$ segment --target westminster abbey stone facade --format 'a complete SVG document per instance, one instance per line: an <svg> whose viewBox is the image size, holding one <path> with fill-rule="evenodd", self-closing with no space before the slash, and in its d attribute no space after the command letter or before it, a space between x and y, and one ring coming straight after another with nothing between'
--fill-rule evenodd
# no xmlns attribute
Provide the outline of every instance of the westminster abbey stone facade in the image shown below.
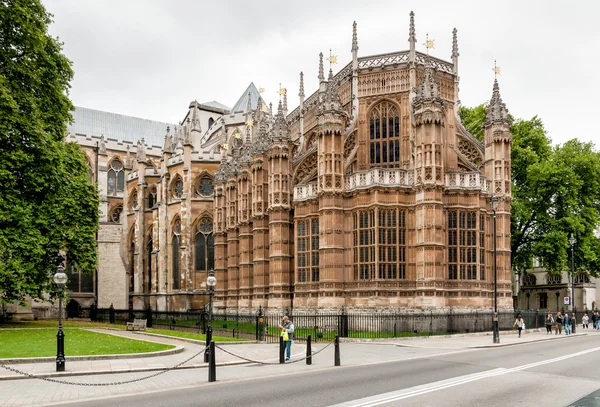
<svg viewBox="0 0 600 407"><path fill-rule="evenodd" d="M298 108L288 112L287 93L274 110L268 106L252 83L231 109L216 102L192 102L181 124L160 123L78 108L67 140L79 143L88 155L91 179L98 183L102 198L98 269L93 281L98 307L149 307L160 310L201 309L207 301L205 281L209 270L214 269L216 278L215 307L233 313L268 309L322 310L344 307L348 310L492 308L494 287L492 195L497 197L497 270L499 307L512 307L510 263L511 141L508 113L494 81L481 143L465 129L458 115L459 99L458 43L455 29L450 62L416 51L415 17L410 13L408 51L360 57L355 23L351 45L352 61L338 72L325 72L320 54L318 73L319 88L307 97L300 72Z"/></svg>

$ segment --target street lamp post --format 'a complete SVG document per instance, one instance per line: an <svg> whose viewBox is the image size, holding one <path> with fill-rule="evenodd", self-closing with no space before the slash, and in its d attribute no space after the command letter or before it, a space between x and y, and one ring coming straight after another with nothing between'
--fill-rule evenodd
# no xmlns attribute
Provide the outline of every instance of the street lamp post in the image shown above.
<svg viewBox="0 0 600 407"><path fill-rule="evenodd" d="M571 247L571 298L570 302L571 314L571 319L573 322L572 327L573 325L573 333L575 333L575 306L574 301L575 303L574 292L574 247L575 239L571 233L569 238L569 242Z"/></svg>
<svg viewBox="0 0 600 407"><path fill-rule="evenodd" d="M212 305L212 301L214 293L214 289L217 283L217 279L214 275L214 271L212 268L209 272L206 283L208 287L209 297L209 307L208 322L208 326L206 334L206 347L207 349L204 354L204 361L208 364L210 357L209 345L212 340L212 316L213 312Z"/></svg>
<svg viewBox="0 0 600 407"><path fill-rule="evenodd" d="M63 288L67 280L67 276L64 272L64 268L62 264L60 264L57 269L56 273L53 277L54 282L57 284L58 288L59 298L58 321L57 346L56 369L57 372L61 372L65 371L64 341L64 335L62 327L62 296Z"/></svg>
<svg viewBox="0 0 600 407"><path fill-rule="evenodd" d="M491 208L493 212L493 264L494 286L494 304L493 327L493 343L500 343L499 332L498 310L497 297L497 220L496 211L499 203L499 199L495 196L491 196Z"/></svg>

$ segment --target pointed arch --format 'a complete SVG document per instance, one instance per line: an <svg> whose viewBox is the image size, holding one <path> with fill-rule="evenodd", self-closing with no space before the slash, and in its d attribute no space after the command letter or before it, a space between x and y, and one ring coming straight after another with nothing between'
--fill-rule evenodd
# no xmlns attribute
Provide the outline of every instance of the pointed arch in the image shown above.
<svg viewBox="0 0 600 407"><path fill-rule="evenodd" d="M148 209L152 209L157 207L158 203L158 194L157 185L153 184L147 187L146 200L146 208Z"/></svg>
<svg viewBox="0 0 600 407"><path fill-rule="evenodd" d="M400 111L400 107L395 101L388 99L382 99L368 109L367 114L369 122L369 162L372 167L396 167L401 163Z"/></svg>
<svg viewBox="0 0 600 407"><path fill-rule="evenodd" d="M169 196L173 199L181 199L183 195L184 191L184 185L182 176L180 174L176 173L172 178L172 179L169 186Z"/></svg>
<svg viewBox="0 0 600 407"><path fill-rule="evenodd" d="M214 178L208 171L204 170L194 179L193 186L194 196L202 198L211 198L214 194Z"/></svg>
<svg viewBox="0 0 600 407"><path fill-rule="evenodd" d="M145 236L146 250L145 257L146 255L146 266L144 272L144 291L149 293L152 292L152 280L153 258L154 251L153 232L153 227L151 226L148 230Z"/></svg>
<svg viewBox="0 0 600 407"><path fill-rule="evenodd" d="M125 185L125 179L124 166L122 161L118 157L114 157L108 164L107 177L108 195L115 195L119 192L124 191Z"/></svg>
<svg viewBox="0 0 600 407"><path fill-rule="evenodd" d="M179 290L181 287L181 272L180 265L181 267L180 259L181 219L178 215L173 218L171 230L172 264L172 288L175 290Z"/></svg>
<svg viewBox="0 0 600 407"><path fill-rule="evenodd" d="M207 272L212 269L214 269L214 244L213 221L212 217L208 216L206 213L198 217L194 224L193 230L194 248L194 268L196 272Z"/></svg>

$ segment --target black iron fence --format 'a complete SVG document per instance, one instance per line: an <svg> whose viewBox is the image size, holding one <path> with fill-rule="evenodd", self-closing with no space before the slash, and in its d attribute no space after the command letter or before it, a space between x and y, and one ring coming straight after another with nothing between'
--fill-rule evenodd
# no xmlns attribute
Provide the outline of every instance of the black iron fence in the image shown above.
<svg viewBox="0 0 600 407"><path fill-rule="evenodd" d="M295 327L295 340L304 341L309 334L315 340L331 341L336 335L347 338L391 338L411 336L420 336L491 331L493 313L488 311L460 312L447 311L442 313L438 312L374 313L370 314L341 312L337 313L289 313ZM206 333L209 322L208 313L204 311L172 312L155 311L150 309L135 310L98 309L95 313L95 320L107 323L123 324L136 318L147 320L147 326L159 329L166 329L199 333ZM213 335L258 341L277 342L280 333L278 327L283 314L270 312L253 314L223 313L213 313L211 324ZM545 312L526 311L521 313L527 328L544 328ZM504 311L499 313L499 325L501 330L511 330L518 312Z"/></svg>

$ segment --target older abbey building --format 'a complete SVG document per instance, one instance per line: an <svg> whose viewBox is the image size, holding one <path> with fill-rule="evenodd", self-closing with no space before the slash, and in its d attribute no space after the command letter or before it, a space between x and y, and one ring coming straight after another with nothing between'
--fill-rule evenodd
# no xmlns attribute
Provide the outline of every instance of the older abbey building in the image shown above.
<svg viewBox="0 0 600 407"><path fill-rule="evenodd" d="M202 294L208 270L213 269L218 280L215 299L217 308L243 312L269 308L320 309L345 307L349 309L430 308L491 308L494 293L492 195L500 199L497 211L497 268L499 307L512 307L510 266L511 140L508 114L495 81L484 127L485 137L481 143L466 130L458 116L459 98L458 46L455 29L450 63L416 51L415 23L411 12L408 51L360 57L355 23L353 28L352 61L338 72L325 74L321 54L318 69L319 88L306 98L300 72L299 106L289 113L287 94L273 113L252 83L232 109L216 103L192 103L181 125L155 124L163 128L161 135L137 122L137 137L149 134L144 140L72 132L72 136L87 152L94 179L100 184L104 216L99 237L100 263L96 279L98 306L106 306L181 310L202 308L208 298ZM160 137L162 146L152 142Z"/></svg>

